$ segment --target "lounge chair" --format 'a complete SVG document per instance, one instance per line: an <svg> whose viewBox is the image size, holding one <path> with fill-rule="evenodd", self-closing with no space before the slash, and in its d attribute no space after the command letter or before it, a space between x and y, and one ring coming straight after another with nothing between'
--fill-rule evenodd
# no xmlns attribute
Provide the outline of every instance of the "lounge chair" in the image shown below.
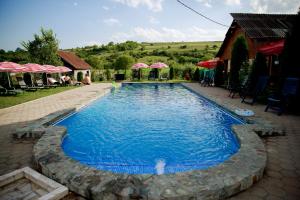
<svg viewBox="0 0 300 200"><path fill-rule="evenodd" d="M36 80L36 85L38 88L45 89L49 89L50 87L46 85L44 85L42 80L40 79L41 80Z"/></svg>
<svg viewBox="0 0 300 200"><path fill-rule="evenodd" d="M10 88L6 88L1 85L0 86L0 95L16 95L23 92L22 90L16 90L16 89L12 87Z"/></svg>
<svg viewBox="0 0 300 200"><path fill-rule="evenodd" d="M253 91L248 91L248 89L247 88L244 92L243 90L240 95L241 95L242 101L240 102L244 103L247 103L251 105L253 105L256 101L258 96L263 92L267 85L269 78L268 76L260 76L256 85ZM246 97L248 96L251 95L252 97L252 101L246 101Z"/></svg>
<svg viewBox="0 0 300 200"><path fill-rule="evenodd" d="M286 78L282 89L280 94L278 95L274 94L269 97L267 105L265 109L265 112L267 112L269 108L276 110L278 110L278 115L281 115L284 111L286 107L289 103L291 98L294 96L296 96L299 88L299 79L297 78Z"/></svg>
<svg viewBox="0 0 300 200"><path fill-rule="evenodd" d="M29 86L23 81L25 80L20 80L22 81L18 81L20 88L27 91L36 91L38 88L37 87Z"/></svg>
<svg viewBox="0 0 300 200"><path fill-rule="evenodd" d="M139 70L132 70L132 80L140 80L140 74Z"/></svg>
<svg viewBox="0 0 300 200"><path fill-rule="evenodd" d="M168 81L169 79L168 74L166 73L162 74L161 74L159 78L160 81L164 81L162 80Z"/></svg>
<svg viewBox="0 0 300 200"><path fill-rule="evenodd" d="M156 72L152 70L152 71L149 72L148 80L155 80L156 78L155 73Z"/></svg>
<svg viewBox="0 0 300 200"><path fill-rule="evenodd" d="M229 86L229 97L234 98L235 94L238 93L239 93L240 97L241 96L243 91L248 90L249 84L249 80L247 76L242 82L241 84L234 86L236 85Z"/></svg>

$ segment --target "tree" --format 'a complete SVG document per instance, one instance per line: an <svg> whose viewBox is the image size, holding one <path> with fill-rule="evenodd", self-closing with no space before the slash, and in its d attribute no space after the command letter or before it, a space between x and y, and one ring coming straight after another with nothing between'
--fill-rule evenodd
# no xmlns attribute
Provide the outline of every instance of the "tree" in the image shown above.
<svg viewBox="0 0 300 200"><path fill-rule="evenodd" d="M231 65L229 81L231 86L235 86L239 85L240 82L239 77L239 72L244 62L247 61L248 57L248 51L245 38L242 36L241 36L237 38L233 45L233 48L231 54Z"/></svg>
<svg viewBox="0 0 300 200"><path fill-rule="evenodd" d="M170 81L171 80L173 80L174 76L174 71L173 67L170 67L169 74Z"/></svg>
<svg viewBox="0 0 300 200"><path fill-rule="evenodd" d="M134 60L131 56L125 55L121 55L123 56L120 56L116 59L115 64L115 70L117 70L119 74L119 70L125 70L125 74L126 74L126 70L130 68L134 61Z"/></svg>
<svg viewBox="0 0 300 200"><path fill-rule="evenodd" d="M97 56L92 55L90 56L84 60L94 68L97 69L103 69L104 66L103 65L101 58Z"/></svg>
<svg viewBox="0 0 300 200"><path fill-rule="evenodd" d="M59 57L57 53L57 52L59 48L59 43L51 29L48 30L41 28L41 35L35 34L34 35L34 40L32 41L24 42L26 41L21 42L24 48L28 51L29 55L30 62L41 64L62 65L62 62Z"/></svg>
<svg viewBox="0 0 300 200"><path fill-rule="evenodd" d="M224 78L224 73L225 67L224 62L220 61L218 61L217 64L216 68L214 81L216 86L221 86L224 84L225 76Z"/></svg>
<svg viewBox="0 0 300 200"><path fill-rule="evenodd" d="M200 72L198 67L197 67L194 73L193 78L194 81L199 81L200 79Z"/></svg>

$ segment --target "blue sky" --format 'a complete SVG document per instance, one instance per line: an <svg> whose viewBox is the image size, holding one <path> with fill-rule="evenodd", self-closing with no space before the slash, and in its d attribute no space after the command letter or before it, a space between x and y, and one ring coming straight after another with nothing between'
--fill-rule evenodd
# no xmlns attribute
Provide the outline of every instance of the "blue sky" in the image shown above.
<svg viewBox="0 0 300 200"><path fill-rule="evenodd" d="M221 26L212 23L204 19L180 5L176 0L0 0L0 49L11 50L21 47L20 42L33 39L33 34L38 33L41 27L53 30L60 42L60 48L69 48L97 44L105 44L111 41L118 42L129 40L144 42L193 41L200 41L223 40L227 29ZM229 13L234 12L271 13L296 13L300 4L300 0L226 0L222 1L216 0L181 0L185 3L192 7L196 10L224 24L230 25L232 19Z"/></svg>

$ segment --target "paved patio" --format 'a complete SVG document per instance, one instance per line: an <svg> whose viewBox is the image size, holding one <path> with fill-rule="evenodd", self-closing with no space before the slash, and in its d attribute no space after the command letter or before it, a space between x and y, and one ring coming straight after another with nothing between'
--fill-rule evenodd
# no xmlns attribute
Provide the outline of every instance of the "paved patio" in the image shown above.
<svg viewBox="0 0 300 200"><path fill-rule="evenodd" d="M245 104L241 104L239 98L232 99L228 97L228 91L220 88L202 87L197 83L189 83L188 86L210 98L222 105L231 109L240 108L247 108L253 110L257 116L279 126L280 129L284 129L288 135L282 136L264 138L268 154L268 163L264 178L250 189L235 196L229 199L288 199L286 200L300 199L300 117L286 114L279 116L271 112L264 113L264 105L257 105L252 106ZM78 88L15 106L8 108L0 109L0 175L20 168L26 166L32 167L32 150L35 140L14 140L12 137L13 132L18 128L30 123L33 123L43 117L62 110L78 108L90 102L99 96L104 94L105 90L111 86L111 84L95 84ZM71 194L65 199L78 199L78 196Z"/></svg>

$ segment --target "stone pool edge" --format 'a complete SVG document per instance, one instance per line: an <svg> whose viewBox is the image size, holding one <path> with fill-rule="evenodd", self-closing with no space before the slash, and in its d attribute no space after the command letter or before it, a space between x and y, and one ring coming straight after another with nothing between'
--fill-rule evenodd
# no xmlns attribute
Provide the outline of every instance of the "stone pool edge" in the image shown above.
<svg viewBox="0 0 300 200"><path fill-rule="evenodd" d="M66 156L61 147L61 143L63 138L66 133L66 128L62 127L54 127L50 126L46 128L46 132L34 147L34 159L38 168L42 173L66 186L71 190L87 198L98 199L114 199L118 197L141 197L145 199L188 199L192 198L211 199L224 199L248 188L262 178L267 159L267 155L264 145L260 139L255 133L255 125L237 125L232 127L233 131L237 136L241 145L239 151L223 163L205 170L196 170L174 174L160 175L137 175L119 174L95 169L84 165Z"/></svg>

